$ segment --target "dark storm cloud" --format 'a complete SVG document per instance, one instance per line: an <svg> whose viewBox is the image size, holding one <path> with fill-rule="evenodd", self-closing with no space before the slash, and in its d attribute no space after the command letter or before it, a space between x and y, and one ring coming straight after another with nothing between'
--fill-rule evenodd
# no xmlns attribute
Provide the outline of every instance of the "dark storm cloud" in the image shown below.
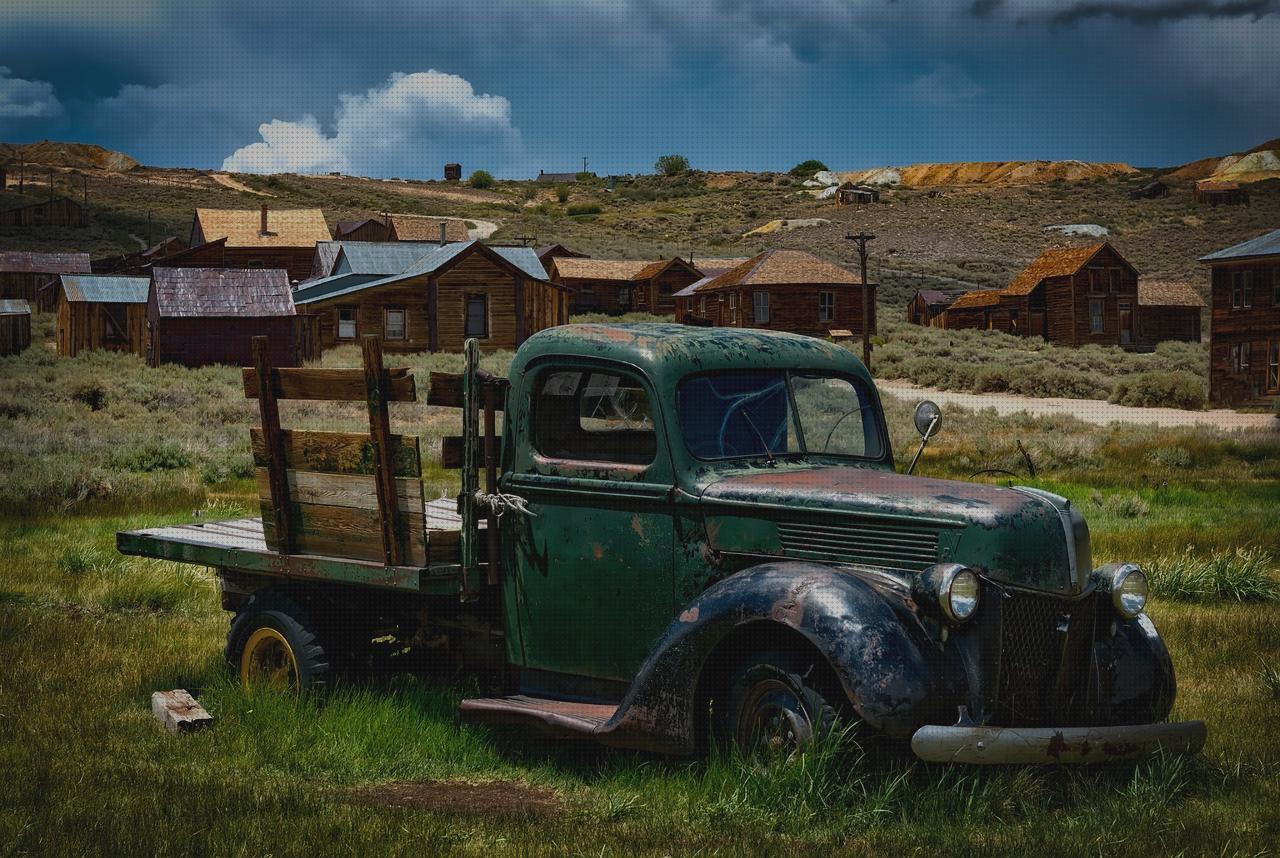
<svg viewBox="0 0 1280 858"><path fill-rule="evenodd" d="M1256 20L1264 16L1280 13L1280 0L1229 0L1219 3L1208 0L1173 0L1151 4L1106 2L1090 2L1073 5L1053 14L1049 19L1051 26L1068 26L1083 20L1106 17L1142 25L1151 25L1197 18L1222 19L1252 17ZM1001 2L1001 0L976 0L975 4L987 2Z"/></svg>
<svg viewBox="0 0 1280 858"><path fill-rule="evenodd" d="M970 14L978 18L987 18L1004 5L1004 0L974 0L969 8Z"/></svg>

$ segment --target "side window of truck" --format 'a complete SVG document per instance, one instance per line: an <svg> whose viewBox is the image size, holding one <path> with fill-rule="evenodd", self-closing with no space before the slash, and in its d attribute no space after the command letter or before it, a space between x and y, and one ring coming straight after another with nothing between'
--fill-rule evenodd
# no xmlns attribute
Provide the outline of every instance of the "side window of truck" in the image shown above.
<svg viewBox="0 0 1280 858"><path fill-rule="evenodd" d="M538 378L533 406L533 445L541 455L554 459L644 465L650 464L656 456L656 434L648 397L642 383L627 374L611 370L576 368L545 370Z"/></svg>

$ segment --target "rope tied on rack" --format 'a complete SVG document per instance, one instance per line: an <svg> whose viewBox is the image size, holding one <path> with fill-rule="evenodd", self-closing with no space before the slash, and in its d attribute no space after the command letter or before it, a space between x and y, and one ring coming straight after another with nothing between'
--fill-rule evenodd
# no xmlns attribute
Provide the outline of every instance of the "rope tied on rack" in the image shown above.
<svg viewBox="0 0 1280 858"><path fill-rule="evenodd" d="M529 509L526 499L517 495L499 492L490 494L478 490L474 497L478 507L487 508L494 517L500 519L507 511L513 511L533 517L537 515Z"/></svg>

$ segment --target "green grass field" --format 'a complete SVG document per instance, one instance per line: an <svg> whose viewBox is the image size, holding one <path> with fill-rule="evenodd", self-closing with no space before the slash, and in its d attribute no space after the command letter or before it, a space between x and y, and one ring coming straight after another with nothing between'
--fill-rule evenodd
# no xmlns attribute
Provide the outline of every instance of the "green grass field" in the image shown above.
<svg viewBox="0 0 1280 858"><path fill-rule="evenodd" d="M1090 426L1074 421L948 413L947 427L922 460L921 473L961 478L986 467L1010 470L1017 480L1063 493L1083 508L1092 525L1095 563L1128 558L1152 567L1153 615L1173 654L1181 688L1173 717L1206 719L1211 739L1203 755L1097 769L973 770L863 757L853 744L827 743L793 762L761 766L730 758L673 761L459 724L456 701L473 690L466 677L397 678L340 688L324 697L246 696L231 680L220 654L228 625L207 570L117 555L116 530L243 514L253 507L246 436L255 411L241 396L235 369L145 369L135 359L101 354L60 361L35 350L0 365L0 611L0 854L235 854L239 855L507 853L569 854L916 853L1265 855L1280 843L1280 578L1280 443L1275 436ZM148 710L152 690L190 688L219 720L212 730L181 738L162 733ZM397 405L396 426L424 436L424 451L458 428L447 410ZM287 425L355 428L363 418L330 405L294 403L283 417ZM902 462L914 451L909 402L887 402L895 451ZM456 356L411 356L414 371L458 368ZM451 475L429 468L428 493L454 492ZM327 354L328 365L356 364L355 350ZM510 355L494 355L487 365L500 371ZM1037 468L1031 479L1019 441Z"/></svg>

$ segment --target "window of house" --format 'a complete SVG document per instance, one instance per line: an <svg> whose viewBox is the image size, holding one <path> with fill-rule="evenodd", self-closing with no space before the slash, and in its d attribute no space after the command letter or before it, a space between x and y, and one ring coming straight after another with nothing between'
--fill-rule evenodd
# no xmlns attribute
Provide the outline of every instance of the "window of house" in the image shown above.
<svg viewBox="0 0 1280 858"><path fill-rule="evenodd" d="M465 337L488 338L488 326L487 295L481 294L467 295L466 304Z"/></svg>
<svg viewBox="0 0 1280 858"><path fill-rule="evenodd" d="M404 340L406 336L406 314L404 309L385 309L384 314L384 337L388 340Z"/></svg>
<svg viewBox="0 0 1280 858"><path fill-rule="evenodd" d="M1231 365L1236 373L1247 373L1250 363L1250 342L1234 344L1231 347Z"/></svg>
<svg viewBox="0 0 1280 858"><path fill-rule="evenodd" d="M355 339L357 336L357 308L353 307L344 307L338 309L338 331L337 335L339 339Z"/></svg>
<svg viewBox="0 0 1280 858"><path fill-rule="evenodd" d="M618 301L621 306L626 307L630 305L632 298L632 293L630 287L624 287L619 287L618 296Z"/></svg>
<svg viewBox="0 0 1280 858"><path fill-rule="evenodd" d="M1104 291L1102 275L1102 270L1095 268L1088 269L1089 289L1091 293L1100 293Z"/></svg>
<svg viewBox="0 0 1280 858"><path fill-rule="evenodd" d="M768 324L770 320L769 292L753 292L754 320L756 324Z"/></svg>
<svg viewBox="0 0 1280 858"><path fill-rule="evenodd" d="M1280 340L1273 340L1269 342L1268 361L1267 384L1268 391L1273 393L1280 392Z"/></svg>
<svg viewBox="0 0 1280 858"><path fill-rule="evenodd" d="M580 294L585 295L594 295L594 288L593 284L589 283L583 283L580 288Z"/></svg>
<svg viewBox="0 0 1280 858"><path fill-rule="evenodd" d="M1250 308L1252 306L1253 280L1253 271L1236 271L1231 273L1232 293L1232 309L1238 309Z"/></svg>
<svg viewBox="0 0 1280 858"><path fill-rule="evenodd" d="M707 311L707 301L705 295L699 299L699 306L701 314L705 315Z"/></svg>
<svg viewBox="0 0 1280 858"><path fill-rule="evenodd" d="M261 269L265 267L262 259L249 259L246 264L246 267L252 269Z"/></svg>
<svg viewBox="0 0 1280 858"><path fill-rule="evenodd" d="M1100 299L1094 299L1090 301L1090 329L1093 334L1103 333L1104 329L1104 301Z"/></svg>
<svg viewBox="0 0 1280 858"><path fill-rule="evenodd" d="M641 383L633 377L614 370L570 369L548 369L539 379L533 404L533 439L535 449L542 455L557 459L644 465L653 461L657 451L656 433L647 395Z"/></svg>
<svg viewBox="0 0 1280 858"><path fill-rule="evenodd" d="M737 304L737 292L730 292L729 297L729 308L730 324L736 325L738 321Z"/></svg>
<svg viewBox="0 0 1280 858"><path fill-rule="evenodd" d="M1271 284L1272 308L1280 308L1280 268L1270 270L1271 280Z"/></svg>
<svg viewBox="0 0 1280 858"><path fill-rule="evenodd" d="M834 320L834 292L827 291L819 292L818 298L819 300L819 321L827 322Z"/></svg>

